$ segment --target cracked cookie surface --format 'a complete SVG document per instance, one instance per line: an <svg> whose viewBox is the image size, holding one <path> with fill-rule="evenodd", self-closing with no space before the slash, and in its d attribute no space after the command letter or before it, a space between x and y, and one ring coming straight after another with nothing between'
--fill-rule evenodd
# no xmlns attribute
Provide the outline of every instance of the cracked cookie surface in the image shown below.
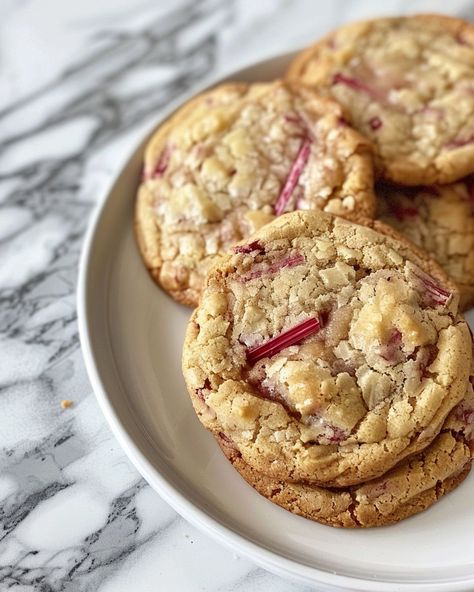
<svg viewBox="0 0 474 592"><path fill-rule="evenodd" d="M282 213L296 209L322 209L342 216L357 214L372 217L375 213L372 162L368 141L346 124L340 107L334 101L320 97L306 87L275 82L262 84L224 84L195 98L180 109L156 131L146 149L143 179L138 192L135 214L135 226L142 256L154 279L178 301L193 306L197 304L204 276L217 255Z"/></svg>
<svg viewBox="0 0 474 592"><path fill-rule="evenodd" d="M422 252L380 222L367 222L373 229L323 213L307 212L290 213L275 220L221 259L208 276L201 300L189 323L183 353L183 373L200 421L215 434L222 433L232 440L246 464L272 478L338 487L356 484L381 475L405 457L425 448L437 436L449 411L463 398L467 388L471 351L469 328L458 314L458 293L442 270Z"/></svg>
<svg viewBox="0 0 474 592"><path fill-rule="evenodd" d="M474 171L474 25L461 20L441 15L417 15L397 18L385 18L347 25L335 31L299 54L291 65L287 74L289 80L301 82L330 94L348 110L352 124L374 143L378 166L384 177L405 185L411 185L453 182Z"/></svg>
<svg viewBox="0 0 474 592"><path fill-rule="evenodd" d="M425 510L462 482L468 474L471 467L474 412L474 398L471 385L465 399L450 413L440 433L425 450L405 460L379 478L361 485L337 490L308 485L275 480L257 471L243 461L240 454L227 437L217 436L218 442L223 452L246 481L262 495L274 503L298 515L335 527L372 527L389 525Z"/></svg>
<svg viewBox="0 0 474 592"><path fill-rule="evenodd" d="M442 186L426 186L410 188L383 183L376 186L379 208L379 218L424 249L437 261L454 280L460 289L461 309L466 310L474 305L474 185L472 179L468 177L465 181Z"/></svg>

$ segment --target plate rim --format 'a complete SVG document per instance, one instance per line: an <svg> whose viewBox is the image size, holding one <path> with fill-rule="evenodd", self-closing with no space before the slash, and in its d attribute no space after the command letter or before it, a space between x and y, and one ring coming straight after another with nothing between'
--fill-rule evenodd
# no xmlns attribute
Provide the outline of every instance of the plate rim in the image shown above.
<svg viewBox="0 0 474 592"><path fill-rule="evenodd" d="M104 385L93 352L92 344L93 340L89 326L88 299L89 275L94 252L93 248L101 222L115 188L126 166L159 123L163 122L178 108L192 97L219 83L244 74L248 70L263 66L296 55L298 50L278 54L254 61L226 73L205 80L188 92L171 101L161 114L150 123L149 130L139 142L133 144L121 162L117 172L104 189L91 213L80 254L76 301L79 338L86 371L96 399L110 429L128 458L148 484L184 519L219 543L276 575L305 584L325 586L327 590L363 592L407 592L415 590L429 592L471 592L474 584L474 574L456 582L450 581L421 583L384 581L379 579L369 579L331 573L299 562L262 547L219 521L204 510L195 505L157 470L138 447L117 413Z"/></svg>

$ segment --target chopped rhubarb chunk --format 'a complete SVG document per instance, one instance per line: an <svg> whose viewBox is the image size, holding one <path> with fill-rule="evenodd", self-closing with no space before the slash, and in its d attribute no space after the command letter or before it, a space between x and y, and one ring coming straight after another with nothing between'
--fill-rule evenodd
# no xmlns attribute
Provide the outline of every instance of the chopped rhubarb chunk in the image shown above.
<svg viewBox="0 0 474 592"><path fill-rule="evenodd" d="M402 334L401 333L398 329L393 329L395 330L392 330L391 334L388 340L388 344L392 346L394 345L399 346L401 343Z"/></svg>
<svg viewBox="0 0 474 592"><path fill-rule="evenodd" d="M310 426L315 425L321 432L313 439L309 441L318 442L325 441L331 443L338 443L347 439L350 435L350 431L339 427L331 423L321 414L316 414L308 417L306 423Z"/></svg>
<svg viewBox="0 0 474 592"><path fill-rule="evenodd" d="M333 78L333 84L343 84L356 91L359 91L364 93L376 100L381 100L381 94L378 90L371 87L365 83L357 79L349 77L340 73L336 73Z"/></svg>
<svg viewBox="0 0 474 592"><path fill-rule="evenodd" d="M300 125L303 123L301 119L298 115L291 113L287 113L289 114L285 114L284 117L285 121L296 124Z"/></svg>
<svg viewBox="0 0 474 592"><path fill-rule="evenodd" d="M399 363L403 358L403 353L401 349L402 340L402 336L401 332L397 329L393 329L391 332L387 342L378 348L378 352L381 357L386 361L392 364Z"/></svg>
<svg viewBox="0 0 474 592"><path fill-rule="evenodd" d="M208 378L206 378L203 386L199 388L196 389L196 395L201 401L201 402L205 403L205 396L204 391L210 390L211 386L210 382Z"/></svg>
<svg viewBox="0 0 474 592"><path fill-rule="evenodd" d="M471 135L464 138L461 137L455 138L446 144L445 147L449 149L454 149L463 147L470 144L474 142L474 134L471 134Z"/></svg>
<svg viewBox="0 0 474 592"><path fill-rule="evenodd" d="M413 272L416 277L421 283L425 291L423 295L425 303L429 306L434 305L446 305L451 297L451 293L440 286L433 277L418 268L414 268Z"/></svg>
<svg viewBox="0 0 474 592"><path fill-rule="evenodd" d="M430 280L424 279L423 282L427 289L427 291L435 302L439 304L445 305L451 295L449 292L440 287L437 283Z"/></svg>
<svg viewBox="0 0 474 592"><path fill-rule="evenodd" d="M247 350L247 360L249 364L253 364L262 358L271 357L286 348L299 343L308 337L320 330L320 324L319 319L314 317L307 319L294 327L274 337L262 344L253 347Z"/></svg>
<svg viewBox="0 0 474 592"><path fill-rule="evenodd" d="M297 266L305 262L305 258L303 254L297 252L282 259L277 260L268 265L261 265L259 268L252 270L246 274L242 275L240 279L241 282L246 282L259 277L273 274L284 268Z"/></svg>
<svg viewBox="0 0 474 592"><path fill-rule="evenodd" d="M161 154L153 172L151 176L152 178L156 178L162 176L165 172L168 166L170 160L171 154L171 150L169 146L165 146Z"/></svg>
<svg viewBox="0 0 474 592"><path fill-rule="evenodd" d="M375 131L379 129L383 126L382 120L379 117L375 116L370 119L368 123L372 130Z"/></svg>
<svg viewBox="0 0 474 592"><path fill-rule="evenodd" d="M142 174L142 180L144 180L161 177L165 172L168 166L170 160L171 154L171 149L167 144L164 148L153 170L144 170Z"/></svg>
<svg viewBox="0 0 474 592"><path fill-rule="evenodd" d="M329 432L328 436L327 434L327 439L331 442L336 443L344 441L348 436L347 432L344 430L335 426L328 426Z"/></svg>
<svg viewBox="0 0 474 592"><path fill-rule="evenodd" d="M305 167L309 157L311 149L311 141L307 138L303 141L295 160L292 165L286 181L274 207L274 211L277 216L281 215L284 212L287 205L302 173Z"/></svg>
<svg viewBox="0 0 474 592"><path fill-rule="evenodd" d="M238 245L233 248L234 253L239 253L246 254L254 252L265 253L265 247L257 240L245 245Z"/></svg>

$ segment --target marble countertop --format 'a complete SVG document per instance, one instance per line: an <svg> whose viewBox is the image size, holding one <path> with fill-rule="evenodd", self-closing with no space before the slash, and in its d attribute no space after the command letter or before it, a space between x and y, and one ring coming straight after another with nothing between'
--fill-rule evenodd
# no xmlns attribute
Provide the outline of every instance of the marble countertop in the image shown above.
<svg viewBox="0 0 474 592"><path fill-rule="evenodd" d="M142 137L151 120L173 98L204 79L259 59L298 47L343 22L380 14L446 10L446 0L333 0L325 3L314 0L84 0L72 3L59 0L2 0L0 7L0 571L0 591L27 592L142 592L160 590L171 592L217 591L302 592L307 588L283 580L238 557L186 523L143 481L113 438L99 410L85 372L78 339L75 299L78 260L88 219L131 147ZM474 1L450 0L448 12L474 19ZM60 408L63 398L75 402L71 409Z"/></svg>

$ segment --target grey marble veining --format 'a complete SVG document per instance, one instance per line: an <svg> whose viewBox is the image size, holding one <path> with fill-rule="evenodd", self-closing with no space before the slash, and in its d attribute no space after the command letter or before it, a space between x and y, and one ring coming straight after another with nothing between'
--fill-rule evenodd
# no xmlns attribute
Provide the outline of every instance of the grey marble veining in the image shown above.
<svg viewBox="0 0 474 592"><path fill-rule="evenodd" d="M56 0L4 0L0 6L0 568L0 591L24 592L165 590L170 591L302 591L306 588L282 580L237 557L185 523L137 474L111 435L98 408L86 376L78 340L75 299L78 260L84 234L92 208L101 197L129 151L167 103L206 78L254 60L300 46L343 21L384 13L446 10L445 1L393 1L337 0L330 2L295 0L114 1L67 3ZM474 2L454 0L448 11L470 18L474 15ZM60 406L61 399L73 399L74 407L63 411Z"/></svg>

